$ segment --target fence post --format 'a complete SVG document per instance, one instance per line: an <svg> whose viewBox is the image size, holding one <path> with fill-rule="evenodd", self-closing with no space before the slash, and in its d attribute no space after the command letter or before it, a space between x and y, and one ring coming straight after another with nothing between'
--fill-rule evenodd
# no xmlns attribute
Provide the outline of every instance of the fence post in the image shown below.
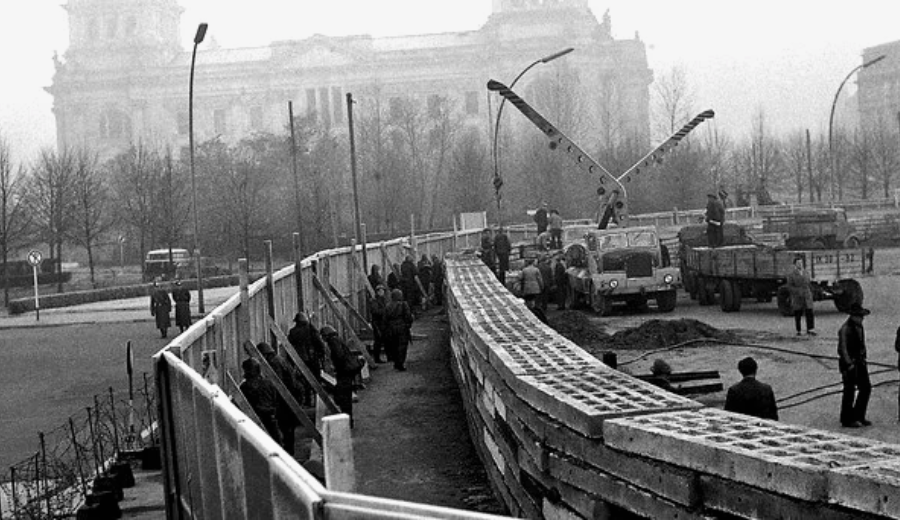
<svg viewBox="0 0 900 520"><path fill-rule="evenodd" d="M360 310L359 297L357 290L358 285L357 280L357 271L354 264L357 254L357 242L354 237L351 242L347 265L347 272L350 295L348 301L353 309ZM356 321L353 313L348 310L348 322L353 324L355 330L359 325L352 322Z"/></svg>
<svg viewBox="0 0 900 520"><path fill-rule="evenodd" d="M300 245L300 233L295 232L292 234L293 244L293 258L295 266L295 279L297 312L304 312L304 303L303 286L301 262L302 262L302 253Z"/></svg>
<svg viewBox="0 0 900 520"><path fill-rule="evenodd" d="M326 485L329 490L341 492L351 492L355 489L353 458L353 451L350 422L350 416L346 414L337 414L322 418L323 432L323 461Z"/></svg>
<svg viewBox="0 0 900 520"><path fill-rule="evenodd" d="M454 252L458 252L459 248L459 231L457 223L456 217L454 214L453 221L453 246Z"/></svg>
<svg viewBox="0 0 900 520"><path fill-rule="evenodd" d="M238 310L238 345L243 345L244 342L250 339L250 329L249 288L249 278L248 261L245 257L238 260L239 270L240 298L240 306Z"/></svg>
<svg viewBox="0 0 900 520"><path fill-rule="evenodd" d="M264 240L266 277L266 299L268 316L274 321L276 321L275 308L275 302L274 283L273 276L274 272L273 259L273 244L272 240ZM274 333L269 332L269 342L272 347L277 349L277 338Z"/></svg>

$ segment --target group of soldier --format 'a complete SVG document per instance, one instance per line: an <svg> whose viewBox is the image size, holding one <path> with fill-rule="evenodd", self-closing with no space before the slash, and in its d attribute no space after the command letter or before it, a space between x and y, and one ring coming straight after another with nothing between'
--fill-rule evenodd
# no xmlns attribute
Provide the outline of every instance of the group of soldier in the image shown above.
<svg viewBox="0 0 900 520"><path fill-rule="evenodd" d="M160 332L160 338L167 338L168 330L171 326L171 313L173 299L175 308L175 324L182 333L191 325L191 317L190 304L191 298L190 291L182 285L181 280L176 279L170 295L166 288L160 284L159 280L154 281L150 299L150 311L155 320L156 327Z"/></svg>

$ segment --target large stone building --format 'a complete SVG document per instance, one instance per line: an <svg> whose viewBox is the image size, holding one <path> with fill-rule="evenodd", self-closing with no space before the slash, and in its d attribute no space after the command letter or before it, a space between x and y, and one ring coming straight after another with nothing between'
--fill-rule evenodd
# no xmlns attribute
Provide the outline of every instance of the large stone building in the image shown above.
<svg viewBox="0 0 900 520"><path fill-rule="evenodd" d="M864 128L874 128L883 127L896 132L900 123L900 40L864 49L862 58L864 63L868 63L880 56L886 56L882 60L859 71L857 81L858 91L857 95L860 121Z"/></svg>
<svg viewBox="0 0 900 520"><path fill-rule="evenodd" d="M300 40L276 41L265 47L229 49L216 48L209 38L198 49L194 91L195 141L200 142L216 136L233 141L256 131L283 132L287 122L287 103L292 100L296 115L314 113L323 124L346 128L346 92L361 92L374 86L388 99L412 95L424 100L441 96L453 99L468 124L488 132L492 114L485 85L490 78L508 82L533 60L571 46L577 50L554 64L529 73L517 90L559 66L573 73L585 125L592 132L615 130L617 134L649 142L649 86L652 80L643 43L638 39L614 40L608 13L599 21L584 0L493 0L492 14L480 29L466 32L376 38L366 35L332 37L317 35ZM188 144L188 92L191 51L180 44L180 7L176 0L67 0L70 35L68 51L56 62L56 74L48 91L53 95L59 146L88 146L107 159L137 140L178 149Z"/></svg>

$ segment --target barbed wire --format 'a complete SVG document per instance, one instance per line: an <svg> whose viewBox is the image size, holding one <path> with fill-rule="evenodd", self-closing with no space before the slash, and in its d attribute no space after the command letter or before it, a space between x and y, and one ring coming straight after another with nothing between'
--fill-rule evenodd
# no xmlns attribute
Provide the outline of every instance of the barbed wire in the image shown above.
<svg viewBox="0 0 900 520"><path fill-rule="evenodd" d="M135 391L117 391L110 387L106 393L94 395L83 411L73 414L62 424L49 431L39 432L36 437L38 448L34 453L0 472L0 520L13 519L51 519L71 516L85 501L94 478L104 474L113 460L125 451L137 451L157 444L154 426L156 418L156 400L153 379L145 372L142 381L138 381Z"/></svg>

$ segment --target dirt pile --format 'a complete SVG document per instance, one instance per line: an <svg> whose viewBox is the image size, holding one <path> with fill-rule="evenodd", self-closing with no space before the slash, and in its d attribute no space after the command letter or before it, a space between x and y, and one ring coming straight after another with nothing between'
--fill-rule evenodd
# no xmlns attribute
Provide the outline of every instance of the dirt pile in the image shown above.
<svg viewBox="0 0 900 520"><path fill-rule="evenodd" d="M656 319L650 320L635 328L620 331L609 335L604 326L583 313L574 311L565 311L553 315L549 320L551 326L559 333L592 353L605 350L650 350L695 340L706 339L729 342L735 342L739 339L732 333L720 330L700 321L693 319L664 320Z"/></svg>

